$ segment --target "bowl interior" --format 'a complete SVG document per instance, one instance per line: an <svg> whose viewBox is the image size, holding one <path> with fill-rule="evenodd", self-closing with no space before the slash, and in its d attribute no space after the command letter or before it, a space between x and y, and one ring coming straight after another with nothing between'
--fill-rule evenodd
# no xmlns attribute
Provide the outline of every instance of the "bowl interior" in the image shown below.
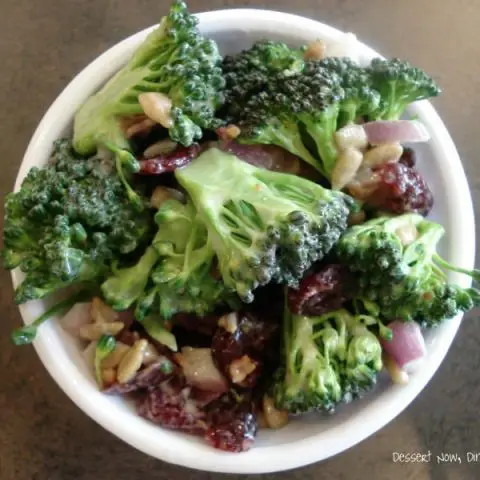
<svg viewBox="0 0 480 480"><path fill-rule="evenodd" d="M430 379L445 355L459 325L459 317L427 334L428 357L424 367L412 377L408 387L394 386L382 375L375 391L358 401L342 407L332 416L310 415L292 420L287 427L278 431L262 430L252 450L239 456L216 451L205 445L202 439L162 429L138 417L131 406L121 399L100 394L81 356L78 343L67 334L53 321L41 328L35 346L44 364L54 378L77 405L104 427L140 450L166 461L203 470L242 473L255 473L285 470L326 458L348 448L375 432L402 411ZM416 148L419 158L419 167L425 175L435 195L435 207L431 216L444 225L448 233L442 246L443 254L447 259L465 267L473 266L474 244L473 214L466 180L454 146L442 122L428 102L412 106L412 111L426 125L432 136L431 143ZM341 32L314 21L280 13L255 10L235 10L200 14L203 33L219 42L222 54L233 53L248 47L255 41L266 38L298 45L319 38L334 40ZM78 75L56 100L44 117L29 145L17 179L16 189L30 167L46 163L53 140L71 131L71 119L77 107L122 65L148 32L144 31L121 42L97 59ZM25 322L29 323L46 308L46 301L23 305L20 309ZM377 54L361 44L361 57L366 60ZM452 277L456 281L468 286L468 279ZM21 275L14 271L13 278L16 285L21 279Z"/></svg>

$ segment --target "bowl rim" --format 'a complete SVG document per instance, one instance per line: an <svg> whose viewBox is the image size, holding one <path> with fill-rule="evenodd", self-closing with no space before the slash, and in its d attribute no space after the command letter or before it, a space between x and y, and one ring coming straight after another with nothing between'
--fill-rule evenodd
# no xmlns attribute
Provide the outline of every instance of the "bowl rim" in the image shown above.
<svg viewBox="0 0 480 480"><path fill-rule="evenodd" d="M458 315L437 329L435 341L430 347L429 360L407 386L393 386L379 398L374 399L362 409L361 413L330 429L328 442L324 442L323 433L319 432L297 441L275 446L261 446L241 454L231 454L215 450L210 447L183 442L182 436L153 425L155 430L128 417L124 422L114 417L116 409L111 409L111 401L84 380L76 367L72 372L71 363L58 362L54 346L60 340L52 328L42 327L33 345L47 370L61 388L77 406L104 428L140 451L167 462L200 470L228 473L264 473L288 470L326 459L350 448L379 430L404 410L426 385L442 362L458 329L462 315ZM464 170L453 142L444 124L429 102L420 102L411 109L422 119L428 130L437 137L433 156L442 160L438 164L450 176L452 185L449 191L456 193L447 201L448 210L455 210L454 218L450 219L456 227L451 236L448 259L465 268L473 268L475 254L475 235L473 206ZM93 75L98 73L103 83L118 68L129 51L133 49L155 25L125 38L97 57L68 84L47 110L30 141L20 167L15 186L17 191L39 147L44 142L43 134L62 112L62 106L71 101L72 95L87 84L92 84ZM203 30L214 29L216 23L228 22L241 29L243 25L263 27L268 24L276 31L282 26L333 38L339 37L343 32L320 22L296 15L261 9L227 9L197 14ZM39 306L27 304L19 307L25 325L31 323L41 310ZM360 42L362 52L371 57L381 55ZM454 280L464 286L469 286L469 280L453 275ZM17 270L11 274L15 287L21 278Z"/></svg>

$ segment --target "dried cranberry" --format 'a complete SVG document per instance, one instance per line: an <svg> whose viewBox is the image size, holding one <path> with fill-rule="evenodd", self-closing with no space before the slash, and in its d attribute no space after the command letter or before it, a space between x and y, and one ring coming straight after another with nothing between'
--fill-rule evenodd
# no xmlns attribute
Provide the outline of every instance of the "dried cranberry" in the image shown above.
<svg viewBox="0 0 480 480"><path fill-rule="evenodd" d="M126 310L117 312L118 318L115 320L122 322L124 325L124 330L128 331L129 330L130 330L133 324L135 319L134 317L134 313L132 309L131 309Z"/></svg>
<svg viewBox="0 0 480 480"><path fill-rule="evenodd" d="M199 435L203 434L207 427L205 420L205 413L195 402L190 396L190 391L189 387L185 387L175 381L165 382L155 389L146 393L137 404L138 413L142 416L166 428L180 430Z"/></svg>
<svg viewBox="0 0 480 480"><path fill-rule="evenodd" d="M213 447L222 450L236 453L246 451L250 449L254 442L257 429L257 424L256 417L250 413L243 413L230 423L222 425L214 426L209 427L204 437L207 442Z"/></svg>
<svg viewBox="0 0 480 480"><path fill-rule="evenodd" d="M318 173L309 165L288 151L280 147L274 145L244 144L228 139L223 139L217 146L221 149L236 156L240 159L254 166L268 170L293 174L314 180L318 178Z"/></svg>
<svg viewBox="0 0 480 480"><path fill-rule="evenodd" d="M426 215L429 213L433 205L433 195L424 179L418 171L413 167L409 167L402 163L390 163L381 166L374 171L378 179L378 186L374 192L366 200L367 204L375 208L388 210L392 212L400 214L410 212Z"/></svg>
<svg viewBox="0 0 480 480"><path fill-rule="evenodd" d="M339 308L343 303L352 298L356 292L356 288L354 278L345 266L337 264L332 264L325 267L318 272L307 276L301 282L298 289L294 289L290 288L288 292L288 302L290 310L295 314L304 315L319 315Z"/></svg>
<svg viewBox="0 0 480 480"><path fill-rule="evenodd" d="M403 153L399 161L399 163L401 163L410 168L414 167L416 163L416 155L415 151L411 148L405 147L403 151Z"/></svg>
<svg viewBox="0 0 480 480"><path fill-rule="evenodd" d="M126 328L124 328L116 337L117 340L129 346L132 346L139 337L139 333Z"/></svg>
<svg viewBox="0 0 480 480"><path fill-rule="evenodd" d="M255 290L255 298L253 303L248 306L250 312L252 312L257 317L272 323L281 324L283 318L284 302L284 287L285 286L273 283L260 287Z"/></svg>
<svg viewBox="0 0 480 480"><path fill-rule="evenodd" d="M184 347L203 348L209 348L211 344L212 335L209 336L201 334L200 333L182 328L183 327L174 326L171 332L175 337L177 342L178 348L180 349Z"/></svg>
<svg viewBox="0 0 480 480"><path fill-rule="evenodd" d="M164 154L148 159L142 159L139 161L140 165L140 174L149 175L157 175L169 172L172 172L179 168L183 167L189 163L199 155L201 148L197 143L189 147L181 147L168 154Z"/></svg>
<svg viewBox="0 0 480 480"><path fill-rule="evenodd" d="M204 436L205 440L215 448L231 452L238 452L247 451L253 444L258 428L256 416L254 412L254 405L248 397L237 396L239 394L230 394L222 397L208 406L207 419L209 427Z"/></svg>
<svg viewBox="0 0 480 480"><path fill-rule="evenodd" d="M197 405L202 408L208 405L215 400L224 394L221 392L215 392L207 391L192 387L190 395Z"/></svg>
<svg viewBox="0 0 480 480"><path fill-rule="evenodd" d="M218 367L227 377L231 379L230 372L230 366L233 361L247 355L257 364L258 373L253 372L245 379L246 383L245 386L251 387L259 376L261 365L273 352L278 325L261 320L252 313L238 313L239 320L236 330L232 333L222 328L218 328L212 340L211 348L214 360Z"/></svg>
<svg viewBox="0 0 480 480"><path fill-rule="evenodd" d="M179 326L188 331L195 332L205 335L212 336L216 330L218 321L221 316L215 315L207 315L203 317L199 317L193 314L187 313L180 313L173 316L172 321L173 324Z"/></svg>
<svg viewBox="0 0 480 480"><path fill-rule="evenodd" d="M224 150L235 155L242 160L255 166L269 170L298 174L300 166L300 162L298 158L289 152L279 147L272 145L255 145L241 144L234 141L227 141L222 146Z"/></svg>
<svg viewBox="0 0 480 480"><path fill-rule="evenodd" d="M140 155L150 146L159 141L165 139L165 129L158 124L149 124L146 122L138 127L141 127L138 129L134 127L135 132L133 134L129 139L129 143L132 148L134 153ZM132 133L131 129L128 133Z"/></svg>

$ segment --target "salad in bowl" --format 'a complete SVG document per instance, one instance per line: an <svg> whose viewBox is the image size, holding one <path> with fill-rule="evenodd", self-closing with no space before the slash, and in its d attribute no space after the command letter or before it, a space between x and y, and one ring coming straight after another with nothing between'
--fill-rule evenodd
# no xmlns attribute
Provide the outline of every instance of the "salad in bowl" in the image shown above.
<svg viewBox="0 0 480 480"><path fill-rule="evenodd" d="M404 60L375 58L364 63L350 49L356 40L348 35L335 44L319 40L297 47L267 37L234 54L222 56L215 41L204 36L183 1L174 1L169 13L135 50L126 64L76 110L72 135L55 141L48 164L30 169L19 189L5 199L4 268L21 270L23 277L14 294L18 305L48 297L61 298L35 321L15 331L11 337L17 345L32 343L43 322L58 314L64 331L78 340L86 364L102 393L132 399L139 415L162 427L201 436L212 447L234 453L250 449L260 428L284 428L292 417L313 412L332 413L372 391L381 372L386 370L394 383L405 384L427 354L422 332L480 304L478 290L449 282L447 272L458 272L477 280L480 272L454 267L436 252L445 228L428 216L436 198L416 164L416 147L430 139L429 130L417 119L407 117L410 104L437 96L441 91L432 77Z"/></svg>

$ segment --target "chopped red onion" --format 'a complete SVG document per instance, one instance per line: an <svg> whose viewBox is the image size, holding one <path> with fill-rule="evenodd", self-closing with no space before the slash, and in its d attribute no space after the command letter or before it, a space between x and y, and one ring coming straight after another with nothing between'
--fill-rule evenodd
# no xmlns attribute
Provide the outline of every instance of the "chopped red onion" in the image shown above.
<svg viewBox="0 0 480 480"><path fill-rule="evenodd" d="M412 321L408 322L404 322L399 320L395 320L388 325L394 335L391 342L381 338L381 342L384 349L392 358L401 369L407 372L411 373L416 370L418 366L424 359L426 355L426 349L424 339L418 323Z"/></svg>
<svg viewBox="0 0 480 480"><path fill-rule="evenodd" d="M401 143L414 143L425 142L429 140L430 136L424 125L420 122L415 120L397 120L393 121L374 121L363 124L369 143L373 145L396 142Z"/></svg>

